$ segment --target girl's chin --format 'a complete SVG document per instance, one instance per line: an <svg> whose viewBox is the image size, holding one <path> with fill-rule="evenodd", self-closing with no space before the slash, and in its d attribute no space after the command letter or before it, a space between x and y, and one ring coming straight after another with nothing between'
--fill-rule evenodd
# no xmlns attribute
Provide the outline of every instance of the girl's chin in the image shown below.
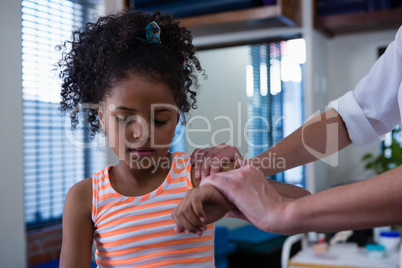
<svg viewBox="0 0 402 268"><path fill-rule="evenodd" d="M132 157L128 158L128 161L125 161L131 169L146 170L153 169L151 170L156 170L160 168L165 169L170 169L171 163L171 159L168 153L166 156L162 157L153 156L147 157Z"/></svg>
<svg viewBox="0 0 402 268"><path fill-rule="evenodd" d="M153 165L144 165L140 163L129 163L129 165L130 169L139 170L156 170L157 166Z"/></svg>

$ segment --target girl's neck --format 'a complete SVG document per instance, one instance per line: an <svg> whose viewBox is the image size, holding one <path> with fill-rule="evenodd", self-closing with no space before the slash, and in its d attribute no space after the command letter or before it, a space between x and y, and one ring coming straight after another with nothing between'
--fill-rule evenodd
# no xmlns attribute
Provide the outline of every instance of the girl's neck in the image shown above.
<svg viewBox="0 0 402 268"><path fill-rule="evenodd" d="M173 158L172 154L168 153L167 159L169 159L169 163L157 163L157 165L151 167L146 169L138 169L130 168L125 162L121 162L112 169L111 172L110 180L113 187L117 192L125 196L141 196L145 194L149 193L158 188L163 182L167 176L169 172Z"/></svg>

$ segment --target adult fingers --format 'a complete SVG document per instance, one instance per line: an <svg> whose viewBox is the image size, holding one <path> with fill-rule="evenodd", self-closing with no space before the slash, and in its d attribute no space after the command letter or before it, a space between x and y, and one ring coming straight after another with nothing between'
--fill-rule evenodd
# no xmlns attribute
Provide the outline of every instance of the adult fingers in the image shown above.
<svg viewBox="0 0 402 268"><path fill-rule="evenodd" d="M199 179L201 178L200 171L200 167L202 164L202 158L205 150L197 148L192 154L191 156L191 160L192 168L194 168L195 172L194 171L195 179Z"/></svg>
<svg viewBox="0 0 402 268"><path fill-rule="evenodd" d="M210 175L210 174L214 174L222 171L224 164L231 161L235 161L238 158L242 158L242 157L239 151L235 146L231 146L225 143L221 144L211 148L204 153L203 158L203 163L201 171L201 177L203 178Z"/></svg>
<svg viewBox="0 0 402 268"><path fill-rule="evenodd" d="M248 161L246 159L242 158L240 158L240 157L236 159L235 162L235 166L238 168L242 167L248 164Z"/></svg>
<svg viewBox="0 0 402 268"><path fill-rule="evenodd" d="M195 180L196 179L200 179L204 177L209 175L209 171L211 167L211 161L213 157L217 152L221 151L224 146L228 146L226 144L222 144L217 146L209 148L203 149L196 149L193 153L191 157L191 162L194 169Z"/></svg>
<svg viewBox="0 0 402 268"><path fill-rule="evenodd" d="M234 177L232 171L227 172L214 174L203 179L201 182L200 186L211 185L218 189L229 201L233 203L232 201L233 197L233 193L232 195L231 192L235 191L236 186L237 182L232 178Z"/></svg>
<svg viewBox="0 0 402 268"><path fill-rule="evenodd" d="M201 177L203 178L210 175L211 171L218 172L221 170L222 165L219 157L217 157L218 154L226 149L229 145L225 144L227 143L223 143L219 145L212 148L205 153L204 158L204 163L201 170Z"/></svg>
<svg viewBox="0 0 402 268"><path fill-rule="evenodd" d="M277 222L272 223L272 219L276 220L275 212L280 211L282 205L280 196L269 183L261 171L249 165L247 165L239 169L228 172L216 174L216 178L208 177L203 180L204 184L210 183L215 187L241 212L238 216L246 218L251 223L261 229L268 230L267 228L273 228Z"/></svg>
<svg viewBox="0 0 402 268"><path fill-rule="evenodd" d="M211 168L209 173L212 174L218 173L223 170L222 169L226 163L233 161L235 162L243 160L243 158L239 151L237 147L227 145L226 147L221 150L216 152L212 160ZM241 167L239 166L235 165L237 166L235 167Z"/></svg>
<svg viewBox="0 0 402 268"><path fill-rule="evenodd" d="M226 172L214 174L203 179L201 182L200 186L211 185L218 189L230 202L237 206L236 202L240 202L244 198L250 198L247 195L252 193L247 193L250 189L251 184L255 185L254 184L255 177L259 179L259 177L263 176L262 172L254 168L249 165L246 165L238 169L233 170ZM236 197L240 192L242 195Z"/></svg>

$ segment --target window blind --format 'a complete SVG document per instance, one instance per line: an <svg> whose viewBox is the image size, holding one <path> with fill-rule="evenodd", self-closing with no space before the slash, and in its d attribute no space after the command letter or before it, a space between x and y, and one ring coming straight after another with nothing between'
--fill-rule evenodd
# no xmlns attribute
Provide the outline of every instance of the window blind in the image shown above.
<svg viewBox="0 0 402 268"><path fill-rule="evenodd" d="M103 149L95 146L79 146L71 143L71 139L67 139L67 135L70 131L68 120L60 115L58 108L60 97L60 86L54 66L61 57L61 53L54 48L70 38L73 30L84 25L92 16L95 6L84 1L76 2L64 0L22 0L22 54L23 114L25 205L25 217L28 228L51 223L60 220L62 216L65 196L69 188L78 181L89 176L104 167L106 162L106 155ZM73 133L75 140L85 142L89 136L89 128L81 123Z"/></svg>
<svg viewBox="0 0 402 268"><path fill-rule="evenodd" d="M248 115L250 123L248 127L249 151L250 158L258 155L277 143L296 129L301 126L303 118L303 77L302 72L305 59L305 48L303 39L285 41L254 45L250 46L250 52L251 64L247 67L246 72L247 80L246 91L249 98ZM298 167L272 176L272 179L283 182L304 186L305 182L304 177L304 167ZM266 165L277 166L282 165L284 159L281 159L275 155L270 155Z"/></svg>

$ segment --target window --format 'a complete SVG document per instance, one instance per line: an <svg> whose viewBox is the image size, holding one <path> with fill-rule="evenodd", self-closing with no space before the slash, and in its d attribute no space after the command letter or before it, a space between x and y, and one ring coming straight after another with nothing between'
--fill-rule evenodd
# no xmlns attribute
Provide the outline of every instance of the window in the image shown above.
<svg viewBox="0 0 402 268"><path fill-rule="evenodd" d="M250 46L251 64L246 67L246 92L249 99L248 112L248 116L250 123L248 130L249 146L249 153L251 158L263 152L281 140L302 125L303 115L303 65L305 61L305 44L303 39L292 40L255 45ZM279 174L274 175L273 179L283 182L304 186L304 167L298 167ZM284 164L282 160L274 155L269 156L269 165L279 165Z"/></svg>
<svg viewBox="0 0 402 268"><path fill-rule="evenodd" d="M106 158L105 152L97 145L97 141L89 142L89 128L81 125L73 133L70 129L69 121L65 118L60 116L58 109L60 90L55 65L61 57L60 52L56 51L55 47L71 37L71 33L76 27L80 27L93 16L95 6L83 1L51 0L22 0L22 60L23 106L25 201L25 217L28 228L44 225L61 220L65 196L69 188L76 182L91 175L105 166Z"/></svg>

